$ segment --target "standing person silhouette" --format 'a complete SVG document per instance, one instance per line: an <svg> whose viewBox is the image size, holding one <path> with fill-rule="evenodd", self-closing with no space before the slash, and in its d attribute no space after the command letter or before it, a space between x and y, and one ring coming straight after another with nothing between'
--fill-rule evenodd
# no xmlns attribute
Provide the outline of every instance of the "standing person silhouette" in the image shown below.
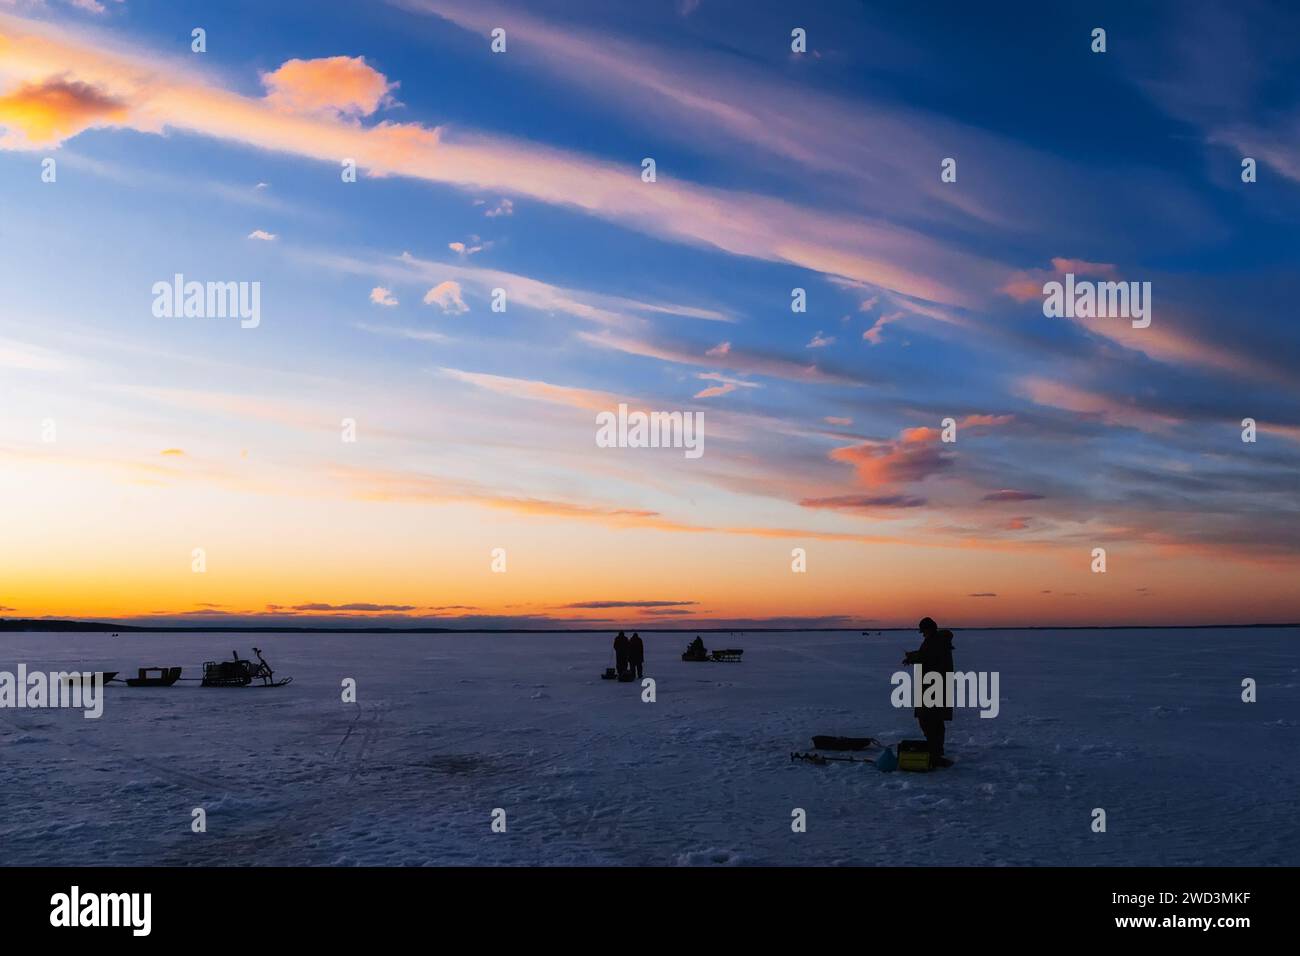
<svg viewBox="0 0 1300 956"><path fill-rule="evenodd" d="M939 672L945 690L948 686L947 675L954 671L952 652L952 631L940 630L933 619L926 617L919 622L918 629L924 638L919 649L905 653L903 665L921 664L923 686L927 673ZM913 709L921 729L929 745L931 768L949 767L953 763L944 756L945 722L954 719L952 706L927 707L919 706ZM952 701L944 701L944 705L950 705Z"/></svg>
<svg viewBox="0 0 1300 956"><path fill-rule="evenodd" d="M644 644L638 633L634 632L629 644L629 666L635 669L636 677L639 681L643 677L644 655Z"/></svg>
<svg viewBox="0 0 1300 956"><path fill-rule="evenodd" d="M619 678L621 679L627 670L628 662L629 642L623 631L620 631L613 642L616 658L616 670Z"/></svg>

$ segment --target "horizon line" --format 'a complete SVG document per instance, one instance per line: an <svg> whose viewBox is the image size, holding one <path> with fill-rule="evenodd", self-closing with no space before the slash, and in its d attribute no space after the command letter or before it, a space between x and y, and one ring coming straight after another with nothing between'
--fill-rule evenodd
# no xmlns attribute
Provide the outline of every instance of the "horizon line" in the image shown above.
<svg viewBox="0 0 1300 956"><path fill-rule="evenodd" d="M126 631L135 633L437 633L473 634L552 633L601 633L630 630L652 633L684 633L757 632L761 633L822 632L911 632L917 629L913 626L846 626L794 627L784 626L734 627L717 626L682 628L626 626L586 627L521 627L517 628L487 627L472 628L427 626L336 627L280 625L236 625L209 627L188 625L166 626L148 626L62 619L0 619L0 632L11 633L57 632L63 630L90 632ZM1300 628L1300 622L1257 622L1253 623L1160 624L1026 625L952 625L945 629L968 631L1033 630L1134 630Z"/></svg>

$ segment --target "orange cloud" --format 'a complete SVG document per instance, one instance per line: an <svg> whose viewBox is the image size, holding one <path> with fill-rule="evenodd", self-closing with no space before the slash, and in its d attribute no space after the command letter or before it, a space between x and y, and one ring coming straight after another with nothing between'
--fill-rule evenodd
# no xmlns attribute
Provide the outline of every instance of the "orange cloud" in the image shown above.
<svg viewBox="0 0 1300 956"><path fill-rule="evenodd" d="M937 441L937 430L926 428L906 429L898 441L879 443L866 443L833 449L830 453L830 459L854 465L858 482L868 487L885 487L901 482L920 481L947 467L951 461Z"/></svg>
<svg viewBox="0 0 1300 956"><path fill-rule="evenodd" d="M907 317L907 313L903 311L895 311L877 318L871 329L865 330L862 336L863 340L869 341L873 346L880 344L882 334L885 326Z"/></svg>
<svg viewBox="0 0 1300 956"><path fill-rule="evenodd" d="M381 107L392 104L391 92L398 84L389 82L385 76L368 65L363 57L336 56L309 60L290 59L274 71L261 75L267 91L266 100L277 110L290 113L316 114L353 120L373 114Z"/></svg>
<svg viewBox="0 0 1300 956"><path fill-rule="evenodd" d="M423 299L425 304L437 304L445 314L462 314L469 311L469 306L463 301L461 285L453 280L447 280L428 290Z"/></svg>
<svg viewBox="0 0 1300 956"><path fill-rule="evenodd" d="M717 386L711 386L704 389L694 395L697 399L717 397L728 394L736 390L736 385L729 383Z"/></svg>
<svg viewBox="0 0 1300 956"><path fill-rule="evenodd" d="M852 464L859 482L868 487L878 488L905 482L920 481L948 467L953 460L940 441L940 431L934 427L923 426L904 429L895 441L871 441L832 450L829 455L832 460ZM986 428L1006 424L1014 418L1009 415L969 415L957 422L958 428Z"/></svg>
<svg viewBox="0 0 1300 956"><path fill-rule="evenodd" d="M65 78L53 78L40 82L23 83L14 91L0 98L0 126L6 127L6 134L0 137L0 146L8 148L50 146L91 127L126 123L128 113L126 104L95 85Z"/></svg>

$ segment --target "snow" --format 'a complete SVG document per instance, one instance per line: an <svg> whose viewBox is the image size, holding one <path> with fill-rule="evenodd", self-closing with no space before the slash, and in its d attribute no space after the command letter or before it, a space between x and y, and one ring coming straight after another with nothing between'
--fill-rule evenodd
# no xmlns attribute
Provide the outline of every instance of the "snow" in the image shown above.
<svg viewBox="0 0 1300 956"><path fill-rule="evenodd" d="M707 645L744 647L742 664L684 663L678 657L691 635L646 634L647 675L656 679L657 702L642 703L640 686L599 679L611 656L609 635L0 634L0 670L116 669L175 663L197 678L201 662L260 646L278 674L295 680L279 689L107 688L103 718L86 721L79 711L0 709L0 860L7 864L361 864L615 864L709 866L793 864L1300 865L1300 749L1297 729L1300 665L1294 629L956 632L956 667L1000 672L1001 711L994 720L960 710L947 735L954 768L931 774L884 773L860 764L809 765L788 760L817 733L881 737L889 742L920 736L911 712L890 706L890 677L915 634L802 633L703 636ZM1258 682L1258 703L1240 701L1245 676ZM358 703L341 702L341 681L356 679ZM195 807L207 811L207 833L190 832ZM791 832L793 809L807 811L807 833ZM1107 833L1089 829L1096 806L1107 812ZM491 832L493 809L506 810L507 832Z"/></svg>

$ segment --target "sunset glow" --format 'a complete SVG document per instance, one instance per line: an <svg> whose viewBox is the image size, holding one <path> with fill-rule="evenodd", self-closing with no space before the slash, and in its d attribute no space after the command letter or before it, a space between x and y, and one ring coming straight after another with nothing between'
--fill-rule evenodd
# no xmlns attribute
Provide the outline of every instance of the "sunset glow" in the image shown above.
<svg viewBox="0 0 1300 956"><path fill-rule="evenodd" d="M240 29L209 30L204 53L190 47L203 14L189 4L105 4L101 13L56 0L0 3L0 290L0 616L170 624L297 624L477 627L909 627L925 614L954 626L1276 623L1300 621L1300 332L1297 325L1300 177L1293 96L1287 122L1239 57L1196 55L1227 13L1191 7L1158 48L1114 49L1100 66L1064 28L996 40L1025 62L991 57L976 19L918 41L924 14L887 6L867 17L809 14L810 55L790 54L788 16L763 7L739 24L704 5L687 16L668 3L636 32L605 8L417 0L297 11L242 6ZM1152 322L1044 316L1042 286L1068 274L1083 281L1151 282ZM598 447L597 415L629 409L703 414L703 455L674 448ZM199 283L259 283L258 317L157 315L153 288L178 276ZM1242 182L1244 156L1258 160L1258 181ZM506 54L489 47L496 26L510 37Z"/></svg>

